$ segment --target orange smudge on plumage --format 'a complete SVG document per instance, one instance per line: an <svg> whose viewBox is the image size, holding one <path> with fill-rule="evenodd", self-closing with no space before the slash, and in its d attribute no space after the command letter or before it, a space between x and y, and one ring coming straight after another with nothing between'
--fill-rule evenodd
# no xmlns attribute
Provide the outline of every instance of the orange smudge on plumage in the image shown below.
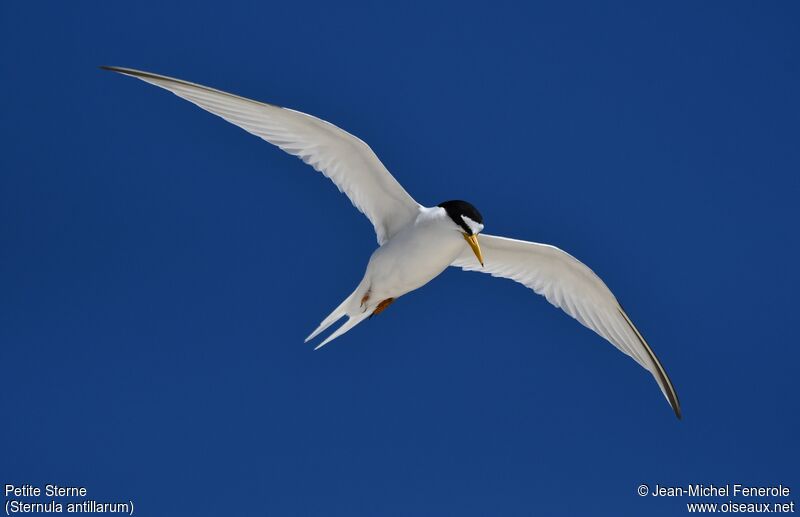
<svg viewBox="0 0 800 517"><path fill-rule="evenodd" d="M372 316L376 315L382 312L390 305L394 302L395 298L389 298L380 302L375 309L372 314Z"/></svg>

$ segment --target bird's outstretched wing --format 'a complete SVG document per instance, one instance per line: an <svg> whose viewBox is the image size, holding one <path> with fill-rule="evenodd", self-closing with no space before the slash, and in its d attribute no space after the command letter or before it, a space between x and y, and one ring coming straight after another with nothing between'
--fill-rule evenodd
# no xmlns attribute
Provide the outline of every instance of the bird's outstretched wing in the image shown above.
<svg viewBox="0 0 800 517"><path fill-rule="evenodd" d="M328 122L300 112L256 101L193 83L137 70L115 67L101 67L105 69L134 77L165 89L230 122L299 158L330 179L373 224L380 245L417 216L419 205L392 176L365 142Z"/></svg>
<svg viewBox="0 0 800 517"><path fill-rule="evenodd" d="M663 366L609 289L591 269L567 253L553 246L482 234L479 239L484 256L485 267L480 266L469 248L465 247L465 251L452 265L468 271L477 271L516 281L542 295L551 303L597 333L651 372L678 418L682 418L680 404L675 390Z"/></svg>

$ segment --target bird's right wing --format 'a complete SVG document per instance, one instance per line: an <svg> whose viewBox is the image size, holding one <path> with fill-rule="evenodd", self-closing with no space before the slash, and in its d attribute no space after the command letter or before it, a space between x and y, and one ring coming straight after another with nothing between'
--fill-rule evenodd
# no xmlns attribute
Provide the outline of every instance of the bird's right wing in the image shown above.
<svg viewBox="0 0 800 517"><path fill-rule="evenodd" d="M468 271L486 272L496 277L508 278L522 284L536 292L608 341L651 373L677 416L681 418L680 404L675 390L663 366L609 289L591 269L567 253L553 246L484 234L480 234L479 240L484 257L485 267L480 266L469 248L465 247L464 251L452 265Z"/></svg>
<svg viewBox="0 0 800 517"><path fill-rule="evenodd" d="M193 83L147 72L117 67L102 68L131 76L165 89L230 122L299 158L330 179L373 224L379 244L383 243L417 216L419 205L392 176L365 142L328 122L300 112L256 101Z"/></svg>

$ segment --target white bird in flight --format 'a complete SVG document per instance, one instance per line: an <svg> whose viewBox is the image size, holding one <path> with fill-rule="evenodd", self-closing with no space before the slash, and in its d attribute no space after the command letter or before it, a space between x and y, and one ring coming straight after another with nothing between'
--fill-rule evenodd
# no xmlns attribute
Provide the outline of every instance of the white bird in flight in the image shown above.
<svg viewBox="0 0 800 517"><path fill-rule="evenodd" d="M249 99L204 86L156 74L121 67L102 67L161 87L299 158L332 181L373 224L379 245L370 258L363 278L356 288L305 340L311 340L346 315L348 319L315 348L320 348L372 315L380 313L399 297L423 286L451 266L513 280L531 289L604 338L651 373L678 418L682 416L678 396L663 366L607 286L591 269L567 253L553 246L485 234L482 216L472 204L460 200L446 201L430 208L417 203L389 172L365 142L330 123L301 112Z"/></svg>

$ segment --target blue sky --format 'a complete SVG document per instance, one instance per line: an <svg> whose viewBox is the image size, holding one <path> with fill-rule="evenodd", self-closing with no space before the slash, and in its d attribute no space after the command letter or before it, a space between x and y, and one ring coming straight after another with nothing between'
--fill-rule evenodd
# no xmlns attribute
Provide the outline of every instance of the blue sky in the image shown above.
<svg viewBox="0 0 800 517"><path fill-rule="evenodd" d="M164 4L151 2L5 3L0 7L1 131L0 176L0 399L2 406L0 476L4 483L84 485L95 500L133 500L142 515L680 515L687 500L638 497L638 484L782 483L799 491L797 340L800 42L797 5L789 2L618 3L374 5L335 2L196 2ZM662 359L680 395L685 419L677 422L650 375L591 332L517 284L453 269L317 353L301 341L356 285L376 242L370 225L333 186L299 161L153 86L98 70L102 64L128 66L171 75L315 114L365 139L416 200L429 205L453 198L468 199L483 212L487 232L555 244L587 263L607 282Z"/></svg>

